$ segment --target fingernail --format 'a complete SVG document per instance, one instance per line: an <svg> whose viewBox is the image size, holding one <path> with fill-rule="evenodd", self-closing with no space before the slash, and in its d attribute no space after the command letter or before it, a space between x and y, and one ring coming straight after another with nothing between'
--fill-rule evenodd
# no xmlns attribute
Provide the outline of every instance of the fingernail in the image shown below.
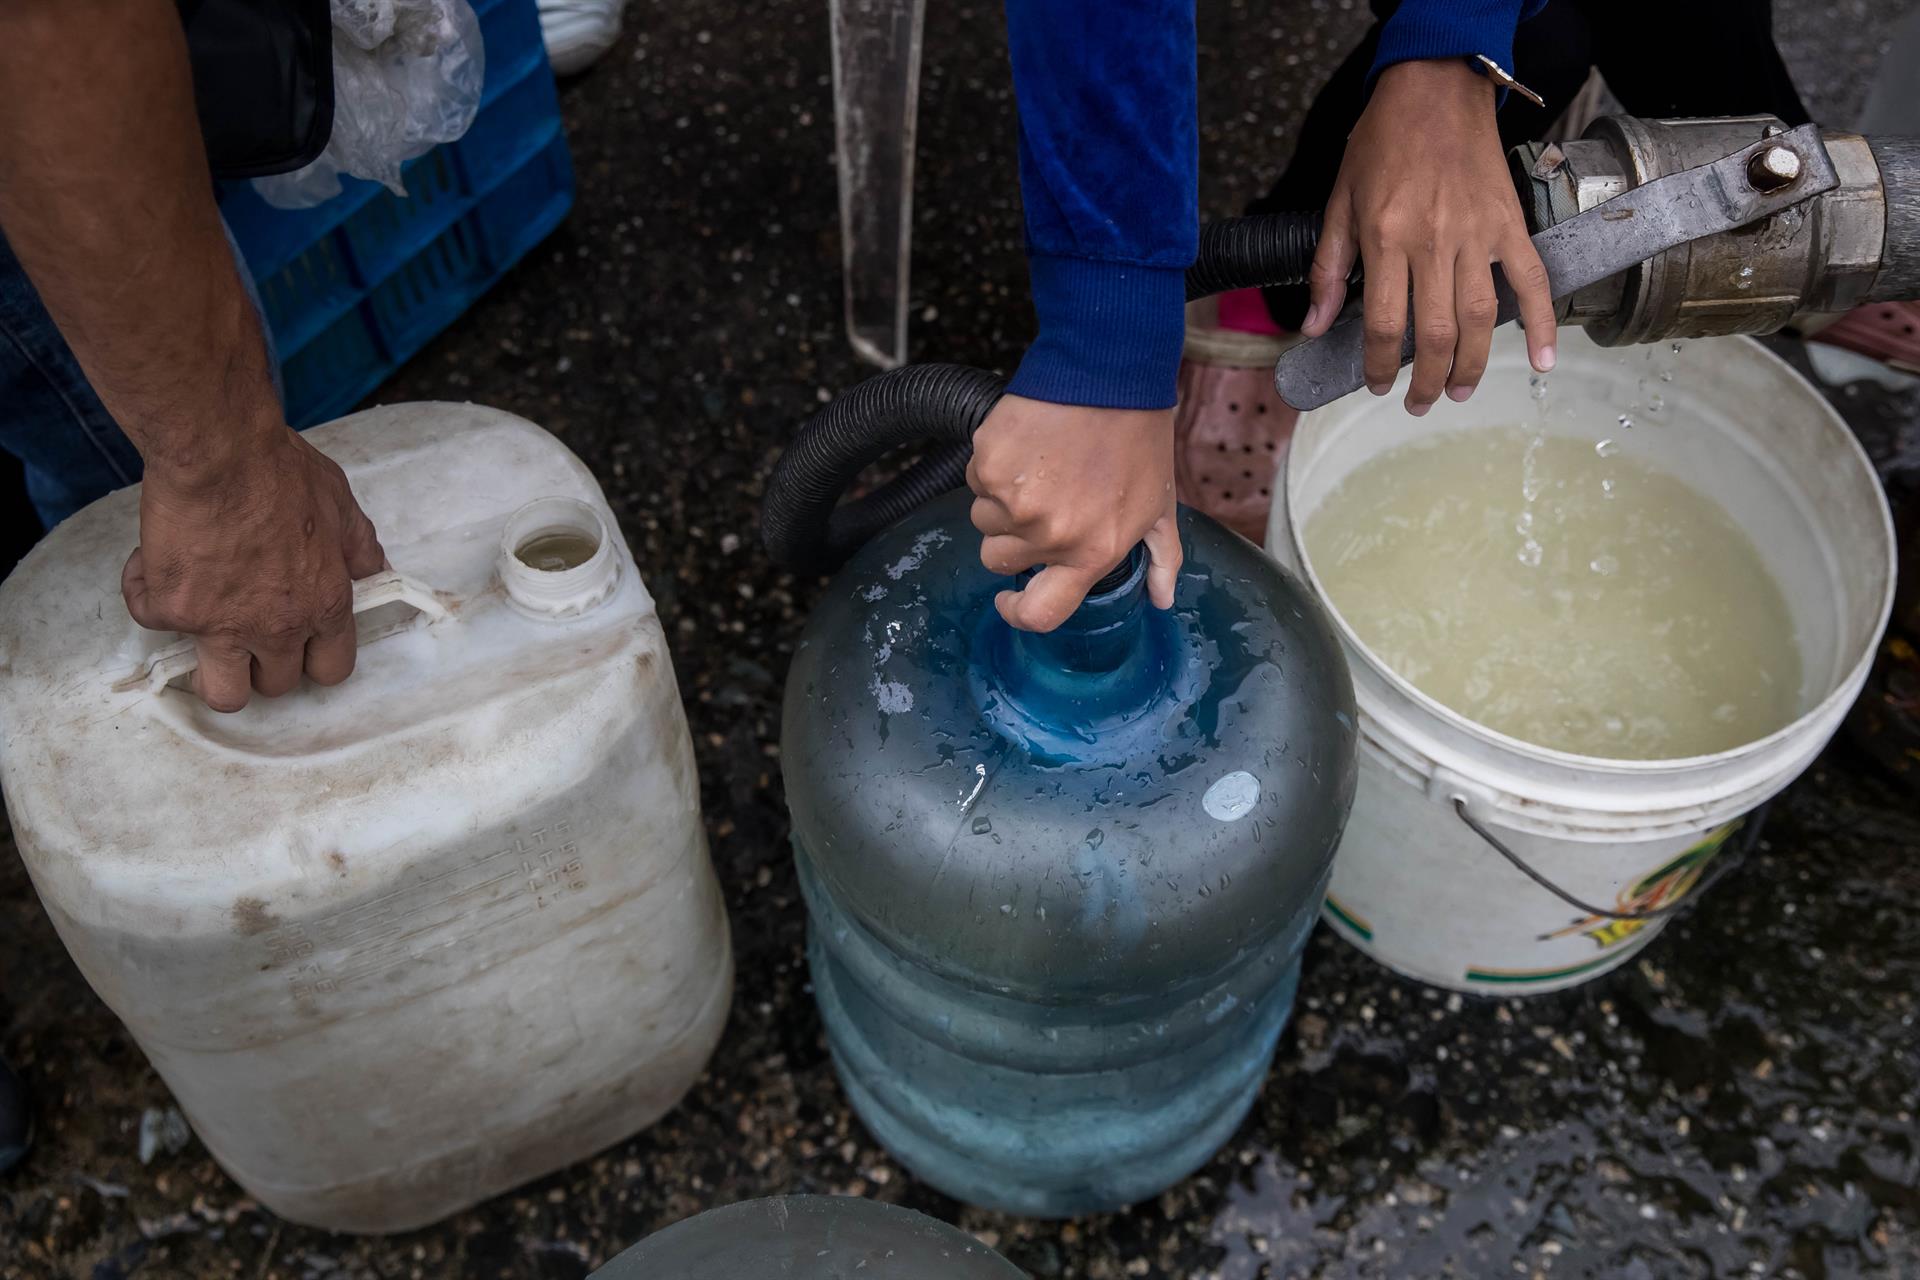
<svg viewBox="0 0 1920 1280"><path fill-rule="evenodd" d="M1369 383L1367 386L1368 391L1375 396L1384 396L1390 392L1391 388L1391 384L1385 383Z"/></svg>
<svg viewBox="0 0 1920 1280"><path fill-rule="evenodd" d="M1315 327L1319 317L1321 308L1320 304L1314 302L1310 307L1302 323L1302 330L1309 330Z"/></svg>
<svg viewBox="0 0 1920 1280"><path fill-rule="evenodd" d="M1472 387L1460 385L1449 386L1446 393L1451 400L1457 403L1467 401L1474 391Z"/></svg>
<svg viewBox="0 0 1920 1280"><path fill-rule="evenodd" d="M1425 416L1432 407L1430 403L1408 403L1406 407L1408 413L1416 418Z"/></svg>
<svg viewBox="0 0 1920 1280"><path fill-rule="evenodd" d="M1552 344L1541 348L1539 359L1540 372L1550 371L1555 367L1556 359L1556 349Z"/></svg>

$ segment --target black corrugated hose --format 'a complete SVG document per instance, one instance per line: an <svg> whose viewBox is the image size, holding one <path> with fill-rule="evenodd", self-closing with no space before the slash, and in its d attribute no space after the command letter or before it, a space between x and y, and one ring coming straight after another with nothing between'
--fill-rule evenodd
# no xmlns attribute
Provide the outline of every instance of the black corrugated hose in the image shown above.
<svg viewBox="0 0 1920 1280"><path fill-rule="evenodd" d="M1189 301L1242 288L1286 286L1305 283L1312 264L1322 226L1322 214L1294 212L1244 217L1208 224L1201 229L1195 263L1186 273L1186 294Z"/></svg>
<svg viewBox="0 0 1920 1280"><path fill-rule="evenodd" d="M834 400L801 427L770 478L763 503L762 534L770 559L801 574L831 573L871 537L929 500L962 484L974 432L1004 391L1004 382L992 373L956 365L910 365L870 378ZM936 445L926 458L874 493L849 503L839 502L848 485L867 467L898 447Z"/></svg>
<svg viewBox="0 0 1920 1280"><path fill-rule="evenodd" d="M963 484L974 432L1004 392L1005 382L988 372L954 365L911 365L871 378L834 400L801 427L771 476L763 503L762 536L769 557L780 566L805 574L829 574L874 536L926 502ZM1202 229L1196 262L1186 275L1188 300L1240 288L1301 283L1310 268L1321 224L1320 213L1271 214L1212 223ZM934 446L919 462L873 493L846 504L840 498L861 471L895 449L916 445Z"/></svg>

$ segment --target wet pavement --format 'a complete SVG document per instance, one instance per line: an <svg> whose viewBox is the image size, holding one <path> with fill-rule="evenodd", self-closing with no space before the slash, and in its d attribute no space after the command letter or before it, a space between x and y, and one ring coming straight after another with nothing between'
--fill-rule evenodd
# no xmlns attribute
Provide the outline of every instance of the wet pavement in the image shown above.
<svg viewBox="0 0 1920 1280"><path fill-rule="evenodd" d="M392 1239L355 1240L282 1224L246 1199L193 1140L169 1151L164 1086L65 957L4 837L0 851L0 1045L38 1089L42 1139L26 1167L0 1182L0 1276L130 1277L578 1277L633 1240L702 1208L780 1192L851 1192L902 1203L960 1223L1036 1277L1522 1276L1902 1276L1920 1269L1920 808L1839 745L1778 803L1752 857L1626 969L1571 992L1524 1001L1465 1001L1391 976L1321 930L1309 949L1300 1008L1263 1097L1230 1146L1194 1178L1127 1214L1045 1225L967 1210L917 1185L865 1135L835 1086L808 991L776 750L779 682L815 584L780 577L756 554L754 520L761 484L785 434L822 396L863 376L841 339L824 5L742 1L635 8L633 34L564 96L581 188L573 220L383 393L382 399L473 398L522 413L562 435L604 482L666 618L695 734L714 855L733 917L740 970L734 1018L711 1069L683 1106L649 1133L432 1229ZM930 5L913 315L916 355L1006 368L1028 330L998 4ZM1312 88L1360 28L1358 5L1202 1L1206 205L1229 212L1276 173ZM1789 58L1817 109L1841 114L1858 101L1879 34L1904 5L1849 2L1782 11ZM1837 396L1888 451L1915 437L1920 401L1860 388Z"/></svg>

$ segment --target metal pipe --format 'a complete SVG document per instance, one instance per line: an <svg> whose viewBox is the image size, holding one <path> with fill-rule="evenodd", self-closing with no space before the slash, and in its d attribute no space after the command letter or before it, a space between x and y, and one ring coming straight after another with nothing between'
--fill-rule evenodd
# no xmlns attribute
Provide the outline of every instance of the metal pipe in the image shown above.
<svg viewBox="0 0 1920 1280"><path fill-rule="evenodd" d="M1865 296L1867 301L1907 300L1920 298L1920 137L1868 138L1868 144L1879 169L1885 204L1885 238L1881 258L1881 268Z"/></svg>

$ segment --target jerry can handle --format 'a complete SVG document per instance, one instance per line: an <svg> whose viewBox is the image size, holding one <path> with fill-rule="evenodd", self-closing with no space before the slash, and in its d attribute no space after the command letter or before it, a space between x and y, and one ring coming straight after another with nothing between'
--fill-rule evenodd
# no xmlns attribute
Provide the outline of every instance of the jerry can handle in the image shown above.
<svg viewBox="0 0 1920 1280"><path fill-rule="evenodd" d="M430 588L390 568L353 583L353 613L362 623L357 640L360 646L409 628L423 615L429 626L451 616L449 609ZM154 652L134 673L114 684L115 692L141 688L155 694L198 669L197 641L188 637ZM412 607L416 614L367 627L364 615L385 606L402 603Z"/></svg>

